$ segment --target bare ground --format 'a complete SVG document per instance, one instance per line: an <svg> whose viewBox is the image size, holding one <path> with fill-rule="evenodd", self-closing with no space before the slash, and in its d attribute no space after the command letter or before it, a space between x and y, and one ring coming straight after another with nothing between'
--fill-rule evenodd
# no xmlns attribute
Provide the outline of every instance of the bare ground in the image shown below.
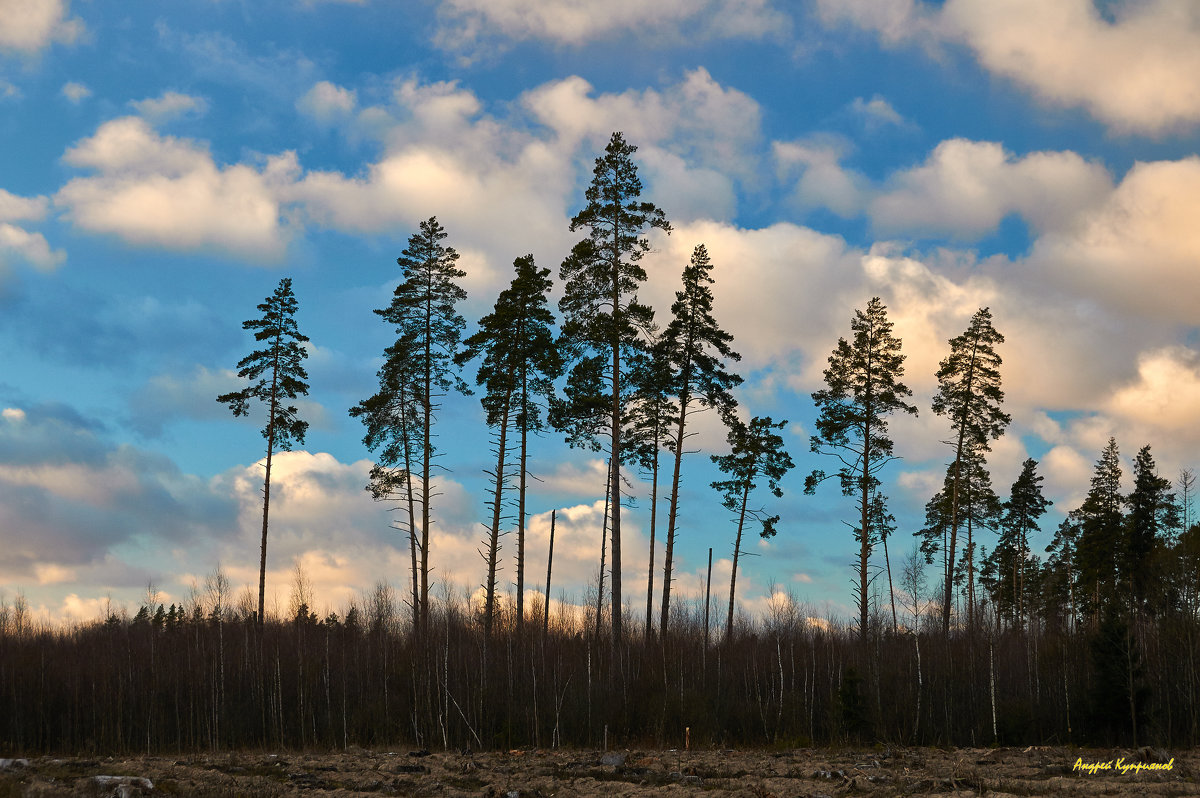
<svg viewBox="0 0 1200 798"><path fill-rule="evenodd" d="M173 757L0 759L0 796L129 796L170 794L194 796L344 796L357 795L534 797L615 795L619 796L686 795L747 797L872 795L1013 796L1169 796L1200 795L1200 750L1185 751L1045 748L949 749L876 747L855 749L800 749L781 751L527 751L464 753L353 750L333 753L224 753ZM1166 763L1173 758L1170 770L1120 772L1120 765ZM1089 774L1075 768L1077 762L1112 766Z"/></svg>

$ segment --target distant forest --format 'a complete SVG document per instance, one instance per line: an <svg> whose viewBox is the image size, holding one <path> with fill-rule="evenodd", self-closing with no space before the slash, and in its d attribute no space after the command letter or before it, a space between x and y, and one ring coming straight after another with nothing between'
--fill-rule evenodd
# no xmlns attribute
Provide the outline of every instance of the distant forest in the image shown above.
<svg viewBox="0 0 1200 798"><path fill-rule="evenodd" d="M854 742L949 745L1057 743L1195 745L1200 743L1200 526L1194 522L1195 474L1161 477L1148 445L1137 451L1128 495L1116 440L1100 451L1086 499L1058 526L1043 559L1030 548L1048 506L1037 461L1028 458L1004 498L992 486L986 456L1012 420L1003 409L1001 335L987 307L978 310L941 360L931 411L947 422L950 462L910 554L891 552L898 524L888 508L883 468L896 457L887 426L894 415L919 413L903 380L905 355L878 296L854 312L825 369L810 448L832 467L805 475L805 491L836 490L851 498L856 618L826 618L777 592L763 618L736 612L738 562L753 537L772 538L780 519L768 510L793 462L780 434L787 423L739 407L736 343L714 318L712 264L703 243L696 245L669 313L662 319L637 299L649 229L672 230L662 210L643 200L631 145L614 132L570 227L582 236L559 268L558 321L548 305L552 276L529 255L514 260L512 281L470 337L455 304L466 298L456 254L436 217L422 222L398 260L403 275L389 306L373 311L397 333L378 372L379 391L351 408L376 459L367 490L393 506L411 558L402 595L383 582L341 612L318 617L303 573L297 569L286 616L268 616L264 606L273 456L304 442L307 425L293 403L309 389L291 281L285 278L244 325L259 346L237 364L245 387L215 398L240 417L258 403L267 411L258 595L235 601L220 569L185 603L164 607L152 589L134 617L122 611L70 629L33 623L23 597L0 603L0 752L147 752L275 746L331 748L404 744L418 748L797 746ZM530 437L550 434L607 458L605 514L596 586L582 607L552 606L553 530L545 579L525 572ZM438 409L451 392L478 394L488 425L491 462L483 541L483 600L474 605L430 584L431 513L436 501ZM710 456L723 478L711 484L735 518L733 568L726 602L711 583L703 600L672 596L682 475L694 457L695 414L714 410L727 432L728 453ZM644 474L650 486L650 564L644 612L630 609L642 594L622 582L623 465ZM515 596L507 598L496 584L502 538L515 542Z"/></svg>

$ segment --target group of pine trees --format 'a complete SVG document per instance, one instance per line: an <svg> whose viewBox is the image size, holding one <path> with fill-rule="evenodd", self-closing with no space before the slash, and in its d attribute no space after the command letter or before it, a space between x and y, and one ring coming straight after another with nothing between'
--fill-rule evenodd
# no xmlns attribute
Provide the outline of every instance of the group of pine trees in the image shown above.
<svg viewBox="0 0 1200 798"><path fill-rule="evenodd" d="M794 467L780 433L788 422L737 413L734 340L713 318L713 265L703 244L695 247L665 324L638 298L649 229L671 230L662 211L643 200L630 145L614 133L570 229L585 233L561 265L558 332L550 306L551 274L530 255L515 258L513 279L469 337L456 305L465 298L457 254L435 218L422 223L398 260L402 276L389 305L374 312L397 333L378 370L379 390L350 409L376 459L366 489L394 506L410 552L407 624L386 582L340 616L317 618L300 583L288 618L268 618L263 606L273 454L303 442L307 428L293 403L309 390L291 280L285 279L246 324L260 346L237 364L246 387L217 397L240 417L258 400L267 410L259 591L231 607L224 576L210 578L207 596L165 611L152 597L132 620L110 612L102 624L57 630L31 625L22 596L11 608L0 598L0 746L17 751L174 749L410 743L448 748L598 745L602 740L677 746L690 729L697 743L798 745L868 739L931 744L1151 741L1200 744L1200 524L1193 524L1194 475L1185 470L1175 486L1159 474L1148 445L1134 459L1132 492L1123 493L1121 461L1115 439L1100 454L1086 499L1058 526L1043 562L1031 543L1049 506L1035 459L1027 459L1004 501L993 490L986 457L1011 420L1002 408L1000 335L987 308L979 308L940 364L931 410L945 421L948 466L911 553L894 568L889 542L898 529L884 489L885 467L898 456L888 430L892 416L919 412L905 383L902 345L879 297L857 311L827 361L810 448L838 466L806 477L809 494L833 475L853 506L855 620L848 626L774 595L767 617L747 618L735 614L736 583L744 533L773 537L781 519L762 508L756 489L781 496L781 480ZM606 457L606 502L597 605L580 621L564 608L550 621L554 514L544 593L524 606L530 438L550 431ZM472 363L492 449L484 521L482 607L430 593L430 539L438 468L436 416L450 392L471 393L464 371ZM684 456L695 443L695 415L714 409L727 431L728 452L710 457L724 477L711 484L732 516L733 565L723 636L710 646L708 595L701 607L672 596ZM640 469L650 481L650 563L643 640L630 633L622 582L622 466ZM516 533L516 606L499 601L502 539ZM660 608L653 607L656 542L664 549ZM611 556L611 625L603 627L603 580ZM926 566L940 564L936 585L926 583Z"/></svg>
<svg viewBox="0 0 1200 798"><path fill-rule="evenodd" d="M714 408L729 429L730 454L712 458L728 478L712 484L738 518L728 617L733 615L737 565L746 518L759 518L763 537L773 536L775 520L749 504L750 493L765 476L774 495L780 497L779 478L793 466L771 419L740 420L731 390L742 381L726 367L740 358L713 316L712 263L703 244L696 246L665 326L656 323L654 310L639 300L638 289L648 277L640 261L649 248L649 229L672 230L661 209L641 199L642 188L632 156L636 149L614 132L603 156L597 158L585 206L571 221L571 232L586 231L558 269L563 288L558 335L548 303L552 284L549 269L538 267L532 254L515 259L513 279L470 337L456 305L466 298L457 251L443 243L448 235L435 218L422 222L398 260L403 275L389 306L374 312L395 329L397 341L386 349L377 392L348 411L366 426L365 445L378 456L367 487L374 497L399 504L411 554L411 603L415 629L428 625L431 516L438 452L435 428L440 405L449 392L471 393L462 369L479 360L476 378L494 455L482 553L486 566L481 624L490 638L497 610L501 541L516 521L516 618L524 621L529 436L554 428L573 446L605 453L608 465L604 555L611 553L611 619L614 640L623 636L622 507L628 494L621 477L621 466L643 467L652 477L652 510L646 636L651 637L655 543L661 454L668 453L671 465L660 625L669 623L683 461L694 413ZM251 398L267 404L263 523L258 616L262 620L272 455L304 439L305 425L288 402L307 391L303 343L294 318L298 306L287 278L259 308L264 317L244 322L266 346L239 362L239 375L253 384L217 398L243 416Z"/></svg>
<svg viewBox="0 0 1200 798"><path fill-rule="evenodd" d="M728 431L729 453L711 458L727 478L712 483L736 522L726 629L732 628L737 573L747 519L768 539L779 521L749 500L763 479L776 497L781 477L794 466L777 431L788 422L739 417L733 391L742 379L728 368L740 358L713 315L712 263L703 244L696 245L665 326L639 298L649 229L672 230L661 209L643 200L632 147L616 132L595 165L584 208L571 220L570 230L586 232L561 265L560 333L553 333L550 270L536 265L532 254L516 258L512 280L470 337L456 305L466 298L456 254L436 217L423 222L398 260L402 277L389 306L374 311L397 332L378 372L379 391L349 410L366 428L364 443L378 457L367 487L373 497L398 503L411 557L411 607L416 627L428 621L431 517L437 456L435 424L442 401L449 392L471 393L462 371L472 362L494 454L482 552L486 567L481 625L490 637L497 611L501 542L515 524L517 621L524 621L529 436L559 430L570 444L606 454L606 507L600 586L605 578L604 556L611 556L611 607L623 608L622 555L623 465L639 467L650 478L650 542L645 633L651 639L662 454L669 466L659 629L669 628L683 461L694 413L715 408ZM1193 595L1185 568L1170 579L1164 562L1184 562L1187 536L1169 481L1158 475L1148 446L1137 454L1134 493L1122 497L1116 441L1103 452L1088 498L1057 530L1044 566L1029 543L1050 503L1042 494L1036 460L1026 460L1006 502L994 492L985 457L1012 419L1004 412L998 346L1004 342L988 308L980 308L940 362L931 410L948 421L950 457L942 489L927 502L925 525L916 532L927 565L940 560L940 621L946 635L954 619L969 629L982 622L985 589L997 620L1018 627L1040 609L1097 623L1110 606L1144 613ZM840 338L823 373L826 387L812 394L818 411L811 451L837 458L840 491L853 499L858 633L867 635L873 596L887 595L893 629L900 628L888 541L896 529L880 475L895 456L887 424L894 413L918 414L903 383L905 354L882 301L877 296L851 318L851 339ZM217 397L242 416L253 398L268 405L258 617L262 620L272 455L303 439L307 425L289 402L308 390L291 281L286 278L245 325L264 345L237 364L249 387ZM830 475L816 469L805 480L808 494ZM613 637L623 635L623 611L612 611ZM980 543L984 532L997 536L991 554ZM884 568L872 564L877 546L883 549ZM886 573L886 592L871 586Z"/></svg>

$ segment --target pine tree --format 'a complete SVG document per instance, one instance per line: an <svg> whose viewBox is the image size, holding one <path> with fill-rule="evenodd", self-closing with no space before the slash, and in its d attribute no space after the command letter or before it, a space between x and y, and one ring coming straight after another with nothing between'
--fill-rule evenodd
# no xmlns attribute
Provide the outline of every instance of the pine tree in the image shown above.
<svg viewBox="0 0 1200 798"><path fill-rule="evenodd" d="M888 416L897 411L916 415L917 409L903 400L912 393L900 380L904 373L901 341L892 334L893 325L887 318L886 307L877 296L869 301L866 311L856 310L851 323L853 343L840 338L824 373L827 388L811 394L819 412L811 442L812 452L834 455L842 464L837 473L843 494L857 497L859 522L855 529L860 545L858 567L859 584L856 589L859 605L860 634L865 641L868 632L868 565L872 547L870 529L871 497L879 482L877 474L893 458L893 442L888 436ZM806 479L805 492L811 494L826 477L825 471L815 470Z"/></svg>
<svg viewBox="0 0 1200 798"><path fill-rule="evenodd" d="M661 456L662 449L669 441L669 431L677 416L677 406L671 397L670 371L660 336L650 346L648 352L636 358L630 378L635 386L622 450L634 454L641 469L650 474L651 486L645 638L648 642L653 636L652 614Z"/></svg>
<svg viewBox="0 0 1200 798"><path fill-rule="evenodd" d="M482 355L483 359L477 375L477 384L487 389L481 399L488 425L496 429L496 466L492 475L494 482L486 559L488 565L485 608L485 631L490 637L495 606L496 578L504 494L509 486L511 464L507 458L510 447L508 433L511 427L519 437L518 485L517 622L523 618L525 479L528 435L542 426L536 398L553 392L553 381L561 372L561 362L550 328L553 318L546 304L551 285L549 269L538 269L531 254L514 261L515 276L509 288L501 292L492 312L479 321L479 331L464 341L465 348L457 357L459 365Z"/></svg>
<svg viewBox="0 0 1200 798"><path fill-rule="evenodd" d="M686 449L688 413L714 407L728 420L736 403L729 391L743 380L727 371L724 362L740 360L740 355L731 349L732 336L718 326L713 315L712 264L703 244L696 246L682 277L683 289L678 291L671 310L672 317L663 334L663 356L667 365L672 393L677 399L676 429L668 445L674 455L664 565L663 595L660 628L666 630L668 625L675 542L678 529L679 490L682 459Z"/></svg>
<svg viewBox="0 0 1200 798"><path fill-rule="evenodd" d="M770 417L753 417L748 425L731 416L727 438L731 451L725 455L715 455L710 458L729 479L712 482L712 487L722 494L723 506L737 514L737 529L733 554L730 594L726 630L726 641L731 639L735 601L735 586L743 533L747 517L761 524L760 537L764 539L775 537L780 516L768 516L763 510L749 507L749 500L760 479L766 478L768 490L777 498L783 496L779 482L794 465L784 446L782 438L775 430L782 430L788 421L774 423Z"/></svg>
<svg viewBox="0 0 1200 798"><path fill-rule="evenodd" d="M982 307L973 316L967 330L961 335L950 340L951 354L941 362L937 375L939 389L933 400L932 409L936 414L949 416L956 437L954 441L953 483L950 490L950 515L943 611L943 632L949 634L952 584L955 577L955 564L958 528L961 520L959 509L961 497L963 464L967 458L990 450L990 442L1002 435L1011 418L999 409L1003 398L999 369L1002 360L993 348L1005 340L992 326L990 311ZM968 573L968 596L974 594L973 573ZM968 623L974 621L969 612Z"/></svg>
<svg viewBox="0 0 1200 798"><path fill-rule="evenodd" d="M380 408L403 402L400 392L415 404L415 417L411 421L415 435L410 460L402 475L411 483L414 461L420 466L419 502L421 509L419 555L420 586L414 616L422 629L427 625L429 606L429 548L432 489L431 474L435 452L433 441L433 426L440 398L453 389L469 395L469 390L458 374L455 359L458 354L465 322L455 309L455 304L466 298L466 291L457 283L466 274L456 266L459 253L441 243L448 236L435 217L420 223L419 232L410 236L407 247L397 261L402 269L403 280L396 288L390 306L374 312L394 326L398 335L397 343L389 350L390 357L403 357L406 362L397 365L391 376L404 382L402 386L382 383L377 401L368 400L362 404ZM407 420L402 416L391 419L402 423ZM403 438L403 427L393 438Z"/></svg>
<svg viewBox="0 0 1200 798"><path fill-rule="evenodd" d="M969 451L959 464L952 463L948 466L943 487L926 505L926 527L915 533L923 537L921 548L926 554L927 562L932 562L934 554L940 550L943 554L943 580L952 567L949 556L954 514L956 508L958 521L966 530L966 543L960 565L951 575L950 586L966 584L968 626L973 624L976 603L974 590L976 534L979 530L998 528L1001 512L1001 505L993 489L982 451ZM957 509L953 503L956 486L958 498Z"/></svg>
<svg viewBox="0 0 1200 798"><path fill-rule="evenodd" d="M297 408L286 403L308 393L307 374L302 364L308 354L302 345L308 338L300 333L295 319L298 303L293 293L291 279L283 278L273 294L256 307L264 316L243 322L243 330L255 330L255 341L266 342L266 347L252 352L238 363L238 377L253 382L243 389L218 396L216 401L228 404L235 417L248 415L249 401L255 399L267 404L268 418L262 433L267 442L263 493L263 511L257 620L260 626L264 620L266 559L272 462L275 450L290 451L293 441L303 445L308 423L299 419Z"/></svg>
<svg viewBox="0 0 1200 798"><path fill-rule="evenodd" d="M413 482L413 465L417 458L417 445L420 439L420 406L416 399L415 387L417 379L413 370L417 363L411 339L400 339L384 351L384 363L376 373L381 387L377 393L349 410L351 417L359 418L367 428L363 441L369 450L378 451L376 463L372 466L366 488L376 501L402 502L407 510L411 576L411 605L415 626L419 624L420 584L418 560L421 547L415 511L416 494Z"/></svg>
<svg viewBox="0 0 1200 798"><path fill-rule="evenodd" d="M641 236L647 228L671 229L662 211L649 202L640 201L642 185L631 157L637 148L626 143L620 133L613 134L603 156L596 159L592 182L585 194L587 205L571 220L571 232L587 227L589 235L576 244L559 269L565 292L560 302L564 354L573 361L566 388L566 398L554 407L554 425L565 432L571 445L585 445L597 450L606 426L612 464L610 471L612 555L613 642L622 638L622 550L620 465L630 458L622 453L622 431L626 424L632 386L628 378L633 354L645 351L647 336L653 328L653 310L637 300L637 287L648 277L639 261L649 249L649 241Z"/></svg>

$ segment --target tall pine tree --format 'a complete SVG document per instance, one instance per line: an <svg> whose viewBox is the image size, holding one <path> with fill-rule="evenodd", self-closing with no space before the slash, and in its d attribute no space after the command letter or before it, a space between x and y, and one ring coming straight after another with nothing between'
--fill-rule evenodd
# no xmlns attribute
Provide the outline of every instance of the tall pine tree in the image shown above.
<svg viewBox="0 0 1200 798"><path fill-rule="evenodd" d="M712 264L703 244L696 246L682 277L682 290L678 291L671 310L672 316L663 334L663 357L666 361L672 393L677 399L676 427L668 447L674 453L664 565L663 594L660 628L665 631L668 625L675 542L678 527L681 466L686 447L689 412L715 407L728 420L736 402L729 391L742 381L740 377L726 371L726 361L740 361L740 355L731 349L732 336L718 326L713 315Z"/></svg>
<svg viewBox="0 0 1200 798"><path fill-rule="evenodd" d="M264 622L265 578L272 462L275 449L290 451L293 441L303 445L308 423L299 419L297 407L286 403L308 393L307 374L302 364L308 354L302 345L308 338L299 332L295 317L298 306L289 278L283 278L273 294L256 307L264 316L243 322L243 329L255 331L255 341L267 343L265 348L253 351L238 363L238 376L253 383L243 389L218 396L216 401L228 404L235 417L247 415L251 398L267 405L268 416L262 434L267 443L263 492L263 510L257 619L260 626Z"/></svg>
<svg viewBox="0 0 1200 798"><path fill-rule="evenodd" d="M553 381L563 370L550 326L554 319L547 306L547 296L551 287L548 269L538 269L531 254L514 261L515 274L510 287L501 292L492 312L479 321L479 331L464 341L465 349L457 356L460 365L481 355L483 359L477 375L477 384L486 389L481 399L488 425L496 430L496 460L486 560L488 565L485 607L485 631L490 637L495 607L496 579L504 497L511 477L509 429L518 435L518 478L517 606L518 624L523 619L525 478L529 434L542 426L537 398L550 395L553 390Z"/></svg>
<svg viewBox="0 0 1200 798"><path fill-rule="evenodd" d="M1103 607L1117 600L1118 559L1123 553L1123 538L1124 516L1122 510L1126 498L1121 493L1122 472L1117 444L1111 437L1095 466L1090 488L1081 506L1070 514L1070 519L1078 525L1079 531L1075 549L1074 570L1077 586L1076 597L1078 608L1090 612L1094 626L1099 622Z"/></svg>
<svg viewBox="0 0 1200 798"><path fill-rule="evenodd" d="M949 535L943 604L943 632L948 635L958 531L961 518L959 510L963 487L964 463L973 456L981 462L983 453L990 450L990 442L1002 435L1011 418L999 408L1003 400L999 370L1001 359L993 347L1004 342L1003 336L993 328L989 308L981 308L973 315L966 332L950 340L951 353L941 362L937 376L939 388L933 400L932 409L936 414L948 416L955 434L952 484L949 497L950 505ZM974 595L973 573L968 573L968 596Z"/></svg>
<svg viewBox="0 0 1200 798"><path fill-rule="evenodd" d="M842 464L837 473L843 494L857 498L858 523L855 529L859 544L857 597L859 605L860 636L865 640L867 636L869 611L868 568L872 548L871 521L871 498L879 483L878 472L894 458L892 441L888 435L888 417L899 410L916 416L917 409L903 400L912 393L900 380L904 373L901 341L892 332L893 324L887 318L886 307L878 296L869 301L865 311L857 310L851 322L852 343L841 337L823 374L827 388L811 394L819 412L811 442L812 452L836 456ZM825 471L815 470L806 479L805 492L811 494L826 477Z"/></svg>
<svg viewBox="0 0 1200 798"><path fill-rule="evenodd" d="M646 340L653 328L653 310L638 301L637 288L648 276L639 262L650 246L643 234L650 228L671 229L661 209L640 199L642 185L631 157L636 149L614 132L603 156L596 158L592 181L586 192L586 206L571 220L571 232L586 228L589 234L577 243L559 268L565 291L560 303L564 355L574 363L568 376L565 400L555 405L555 426L564 430L570 443L599 449L601 436L608 438L611 463L610 472L612 557L612 625L614 642L622 638L622 546L620 465L629 459L622 451L622 432L627 422L632 389L629 378L633 355L646 350Z"/></svg>
<svg viewBox="0 0 1200 798"><path fill-rule="evenodd" d="M421 477L418 492L421 516L419 528L419 570L420 584L414 616L422 629L427 625L429 609L429 542L431 530L432 470L435 453L433 428L441 398L452 389L469 395L469 389L459 376L455 359L460 351L464 320L454 307L467 296L459 282L466 273L457 267L458 252L441 242L448 236L435 217L420 223L420 231L409 237L408 245L397 260L403 272L389 307L374 311L395 327L399 339L389 352L403 357L408 361L397 367L393 376L406 382L403 386L381 384L381 394L376 394L376 401L367 400L373 407L382 408L401 398L386 395L399 390L414 401L416 412L412 424L417 439L411 448L413 456L406 471L411 479L414 465L419 464Z"/></svg>

